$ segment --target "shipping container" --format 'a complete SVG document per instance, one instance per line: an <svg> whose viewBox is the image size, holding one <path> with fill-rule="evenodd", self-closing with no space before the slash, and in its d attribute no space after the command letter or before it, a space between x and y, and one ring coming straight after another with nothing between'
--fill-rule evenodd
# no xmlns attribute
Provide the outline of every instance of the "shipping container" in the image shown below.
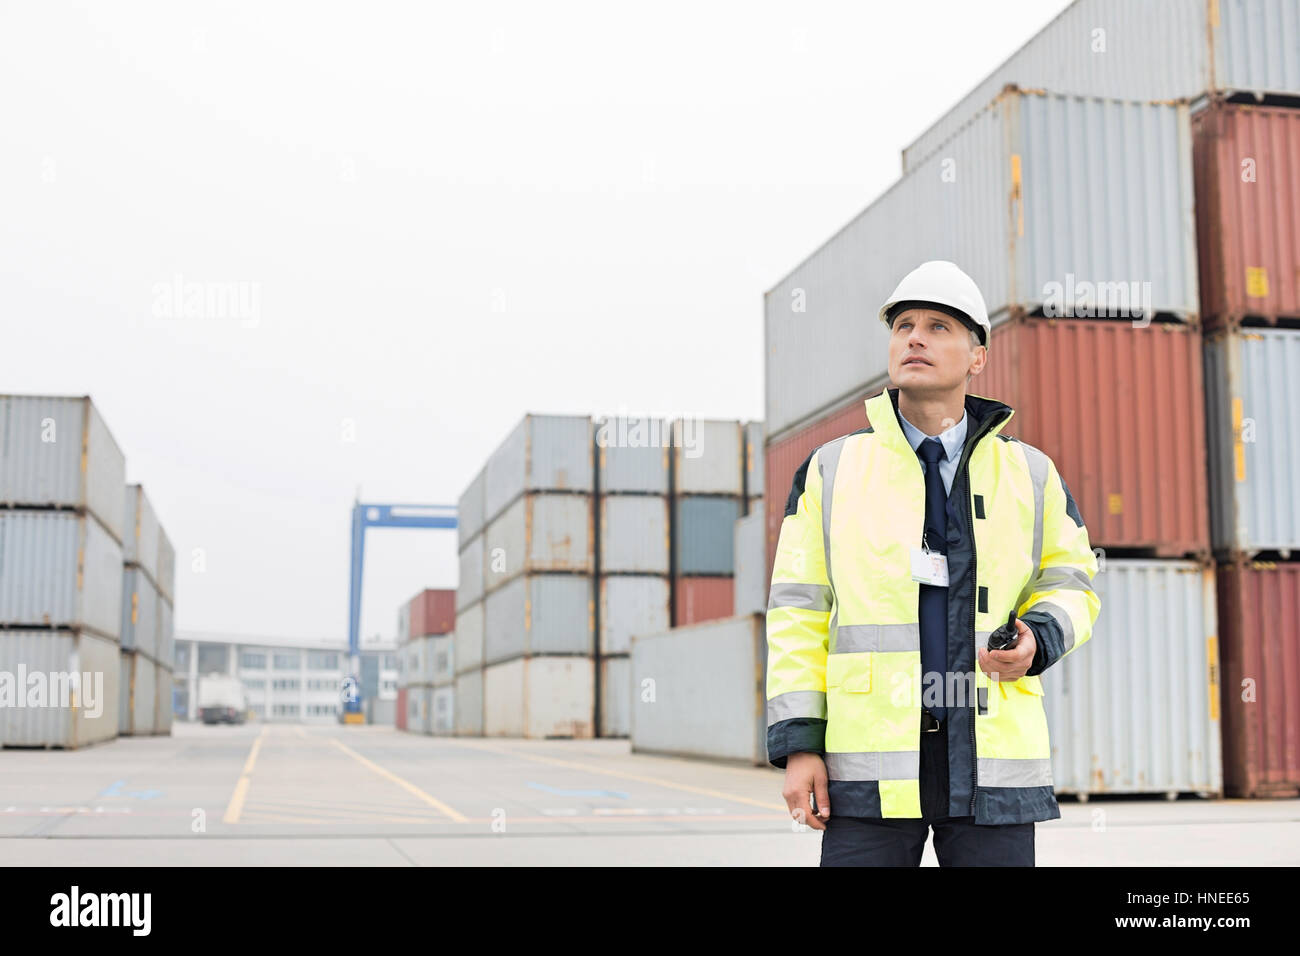
<svg viewBox="0 0 1300 956"><path fill-rule="evenodd" d="M175 601L175 549L170 539L160 527L158 553L158 574L156 580L160 593L170 601Z"/></svg>
<svg viewBox="0 0 1300 956"><path fill-rule="evenodd" d="M675 572L686 575L707 574L731 575L734 571L733 543L734 525L741 512L741 499L728 497L687 496L674 498L674 516Z"/></svg>
<svg viewBox="0 0 1300 956"><path fill-rule="evenodd" d="M12 706L0 707L0 746L75 748L117 736L120 666L118 643L85 632L33 630L0 630L0 671L13 675L15 698Z"/></svg>
<svg viewBox="0 0 1300 956"><path fill-rule="evenodd" d="M411 638L410 620L411 614L411 605L409 601L401 605L398 611L397 634L396 640L399 645L408 642Z"/></svg>
<svg viewBox="0 0 1300 956"><path fill-rule="evenodd" d="M485 602L484 660L487 665L527 655L556 654L591 655L594 649L594 599L591 576L581 575L544 574L519 577L489 595Z"/></svg>
<svg viewBox="0 0 1300 956"><path fill-rule="evenodd" d="M744 496L744 438L741 423L735 420L711 420L690 417L674 420L672 424L672 444L673 490L676 495L712 494L734 496Z"/></svg>
<svg viewBox="0 0 1300 956"><path fill-rule="evenodd" d="M484 591L484 581L486 570L484 560L484 536L478 535L459 555L459 578L456 601L458 611L467 608L482 598Z"/></svg>
<svg viewBox="0 0 1300 956"><path fill-rule="evenodd" d="M118 661L119 674L118 679L117 710L117 735L130 735L132 723L131 692L134 659L134 653L127 650L120 650Z"/></svg>
<svg viewBox="0 0 1300 956"><path fill-rule="evenodd" d="M593 489L593 446L590 418L577 416L542 416L529 414L525 417L488 460L486 467L485 502L485 520L489 523L525 491L558 491L591 493Z"/></svg>
<svg viewBox="0 0 1300 956"><path fill-rule="evenodd" d="M486 464L475 476L459 499L457 508L458 550L463 551L470 540L482 530L485 524L484 498L486 482Z"/></svg>
<svg viewBox="0 0 1300 956"><path fill-rule="evenodd" d="M483 670L484 735L490 736L523 737L537 739L557 737L568 738L589 738L593 736L594 696L594 668L592 658L534 656L491 665Z"/></svg>
<svg viewBox="0 0 1300 956"><path fill-rule="evenodd" d="M396 723L396 698L371 697L366 699L364 703L367 723L372 725L394 727Z"/></svg>
<svg viewBox="0 0 1300 956"><path fill-rule="evenodd" d="M767 763L765 674L767 654L764 616L746 615L635 638L631 649L631 683L638 689L631 706L631 750L740 761L764 767Z"/></svg>
<svg viewBox="0 0 1300 956"><path fill-rule="evenodd" d="M757 613L766 613L768 603L770 578L767 572L765 541L765 515L760 511L756 511L735 522L734 538L735 564L733 616Z"/></svg>
<svg viewBox="0 0 1300 956"><path fill-rule="evenodd" d="M592 496L577 494L527 494L517 499L488 525L485 537L486 545L484 584L489 593L521 574L544 572L568 572L591 573L593 566Z"/></svg>
<svg viewBox="0 0 1300 956"><path fill-rule="evenodd" d="M600 601L599 606L600 655L616 655L629 653L632 635L657 633L670 628L671 579L660 576L617 575L600 577L599 582Z"/></svg>
<svg viewBox="0 0 1300 956"><path fill-rule="evenodd" d="M671 435L670 423L664 419L627 417L610 417L596 420L593 428L598 488L601 493L632 493L665 495L669 493L669 466Z"/></svg>
<svg viewBox="0 0 1300 956"><path fill-rule="evenodd" d="M634 690L631 681L630 658L626 656L602 657L599 663L601 684L599 690L601 722L598 734L603 737L628 737L630 732L630 715Z"/></svg>
<svg viewBox="0 0 1300 956"><path fill-rule="evenodd" d="M159 735L171 735L175 713L175 687L174 674L171 668L159 665L157 672L157 689L155 703L154 734Z"/></svg>
<svg viewBox="0 0 1300 956"><path fill-rule="evenodd" d="M395 725L397 729L406 731L410 729L408 722L409 718L408 712L409 702L409 688L405 686L399 686L397 694L397 700L395 718Z"/></svg>
<svg viewBox="0 0 1300 956"><path fill-rule="evenodd" d="M764 459L765 434L763 421L749 421L744 424L745 456L745 497L749 499L761 498L765 494L764 485L765 472Z"/></svg>
<svg viewBox="0 0 1300 956"><path fill-rule="evenodd" d="M1221 554L1251 556L1267 550L1278 550L1284 558L1300 548L1300 416L1300 331L1255 328L1211 335L1205 345L1205 397L1212 536L1213 545Z"/></svg>
<svg viewBox="0 0 1300 956"><path fill-rule="evenodd" d="M1159 315L1194 321L1198 308L1190 127L1187 106L1006 92L982 110L937 154L901 180L765 295L766 427L771 443L843 406L866 383L887 378L889 329L876 315L902 277L927 259L953 260L978 284L994 325L1021 314L1106 318L1125 325Z"/></svg>
<svg viewBox="0 0 1300 956"><path fill-rule="evenodd" d="M427 638L428 647L430 683L435 686L444 686L453 683L455 674L454 641L453 635L442 635Z"/></svg>
<svg viewBox="0 0 1300 956"><path fill-rule="evenodd" d="M165 666L174 667L175 661L174 615L172 602L160 595L158 605L157 621L158 625L158 645L157 660Z"/></svg>
<svg viewBox="0 0 1300 956"><path fill-rule="evenodd" d="M453 691L455 732L457 736L482 736L484 731L483 682L484 671L480 669L458 674L456 678Z"/></svg>
<svg viewBox="0 0 1300 956"><path fill-rule="evenodd" d="M1145 554L1164 557L1209 554L1204 402L1200 333L1184 325L1161 323L1144 327L1094 320L1039 320L1012 322L993 332L986 369L971 382L970 391L1008 403L1016 411L1001 432L1037 447L1052 459L1076 502L1094 547L1144 549Z"/></svg>
<svg viewBox="0 0 1300 956"><path fill-rule="evenodd" d="M599 560L601 574L670 574L669 498L657 495L602 495L598 505L600 553Z"/></svg>
<svg viewBox="0 0 1300 956"><path fill-rule="evenodd" d="M123 572L120 641L124 650L139 651L156 660L159 655L160 626L158 617L160 598L152 581L140 568L126 567Z"/></svg>
<svg viewBox="0 0 1300 956"><path fill-rule="evenodd" d="M711 620L732 617L735 600L734 577L710 577L679 577L675 579L674 614L674 626L686 626Z"/></svg>
<svg viewBox="0 0 1300 956"><path fill-rule="evenodd" d="M158 577L158 553L162 532L153 506L141 485L126 485L124 500L124 527L123 558L125 563L140 566L156 584Z"/></svg>
<svg viewBox="0 0 1300 956"><path fill-rule="evenodd" d="M158 686L157 682L158 666L154 661L136 652L121 651L127 661L127 669L129 676L129 727L121 733L134 736L151 735L155 732L156 708Z"/></svg>
<svg viewBox="0 0 1300 956"><path fill-rule="evenodd" d="M1205 328L1235 327L1243 320L1300 319L1300 171L1300 110L1219 104L1194 118L1194 155L1201 301ZM1300 21L1293 29L1300 36Z"/></svg>
<svg viewBox="0 0 1300 956"><path fill-rule="evenodd" d="M0 395L0 507L56 507L91 512L120 546L124 536L125 459L94 404L88 397L61 397Z"/></svg>
<svg viewBox="0 0 1300 956"><path fill-rule="evenodd" d="M938 150L992 97L1008 84L1075 94L1155 100L1195 100L1212 90L1226 96L1249 94L1300 95L1300 45L1296 39L1300 5L1293 0L1082 0L1076 0L903 151L902 162L904 173ZM1019 27L1014 21L1006 21L1010 30Z"/></svg>
<svg viewBox="0 0 1300 956"><path fill-rule="evenodd" d="M431 694L432 718L432 734L440 736L449 736L453 734L455 729L455 689L453 685L434 687Z"/></svg>
<svg viewBox="0 0 1300 956"><path fill-rule="evenodd" d="M60 627L92 631L116 641L120 637L123 578L121 546L95 518L68 511L0 511L0 623L13 626Z"/></svg>
<svg viewBox="0 0 1300 956"><path fill-rule="evenodd" d="M483 658L485 625L484 604L481 602L458 613L453 652L455 673L460 674L480 669L483 664Z"/></svg>
<svg viewBox="0 0 1300 956"><path fill-rule="evenodd" d="M407 690L407 727L410 732L418 733L427 735L432 733L433 722L432 699L433 689L426 685L410 686Z"/></svg>
<svg viewBox="0 0 1300 956"><path fill-rule="evenodd" d="M1218 566L1217 578L1221 635L1224 769L1225 791L1232 797L1293 797L1300 794L1300 563L1234 561Z"/></svg>
<svg viewBox="0 0 1300 956"><path fill-rule="evenodd" d="M409 637L449 634L455 629L456 603L456 591L447 589L426 589L409 601Z"/></svg>
<svg viewBox="0 0 1300 956"><path fill-rule="evenodd" d="M1102 606L1090 640L1043 673L1041 683L1052 748L1052 781L1058 794L1146 793L1219 795L1223 789L1219 704L1217 632L1213 568L1193 562L1106 558L1092 582Z"/></svg>

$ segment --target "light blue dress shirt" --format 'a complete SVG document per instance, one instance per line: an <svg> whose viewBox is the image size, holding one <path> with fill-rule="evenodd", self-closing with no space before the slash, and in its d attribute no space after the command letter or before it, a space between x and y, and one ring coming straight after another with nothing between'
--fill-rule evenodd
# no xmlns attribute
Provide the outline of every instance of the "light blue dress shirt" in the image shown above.
<svg viewBox="0 0 1300 956"><path fill-rule="evenodd" d="M927 436L904 417L900 410L898 414L904 433L914 451L918 448L921 442L928 437L937 437L943 445L945 454L938 464L946 492L950 493L952 484L965 440L967 431L967 415L964 410L961 420L937 436ZM924 474L926 463L918 457L918 461Z"/></svg>

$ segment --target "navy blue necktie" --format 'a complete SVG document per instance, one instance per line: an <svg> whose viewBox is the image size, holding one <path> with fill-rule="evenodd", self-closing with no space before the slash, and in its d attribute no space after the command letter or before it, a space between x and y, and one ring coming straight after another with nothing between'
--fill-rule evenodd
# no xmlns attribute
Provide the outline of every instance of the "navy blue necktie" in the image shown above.
<svg viewBox="0 0 1300 956"><path fill-rule="evenodd" d="M925 700L935 691L926 692L932 674L941 674L940 693L946 686L947 656L946 658L948 588L922 584L919 588L919 618L921 641L922 689ZM926 497L925 518L925 541L930 551L947 552L946 533L946 493L938 462L946 453L939 439L931 437L923 440L916 450L924 464ZM926 706L927 710L940 720L947 719L946 706Z"/></svg>

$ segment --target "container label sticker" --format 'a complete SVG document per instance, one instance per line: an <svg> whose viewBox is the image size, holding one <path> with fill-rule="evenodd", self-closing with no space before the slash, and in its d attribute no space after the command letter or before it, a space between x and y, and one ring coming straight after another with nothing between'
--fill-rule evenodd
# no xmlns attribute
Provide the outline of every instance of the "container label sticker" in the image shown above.
<svg viewBox="0 0 1300 956"><path fill-rule="evenodd" d="M1120 493L1109 493L1108 498L1108 512L1112 515L1118 515L1123 513L1122 496Z"/></svg>
<svg viewBox="0 0 1300 956"><path fill-rule="evenodd" d="M1251 298L1266 298L1269 294L1269 289L1267 271L1265 267L1246 267L1246 295Z"/></svg>

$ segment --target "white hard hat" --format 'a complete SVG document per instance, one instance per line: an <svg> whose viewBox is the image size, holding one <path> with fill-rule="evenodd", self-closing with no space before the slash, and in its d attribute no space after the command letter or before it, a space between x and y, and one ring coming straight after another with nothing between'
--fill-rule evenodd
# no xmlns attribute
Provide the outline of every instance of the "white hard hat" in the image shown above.
<svg viewBox="0 0 1300 956"><path fill-rule="evenodd" d="M946 260L932 260L923 263L903 278L879 312L879 318L889 326L891 312L901 311L901 307L932 307L952 315L970 326L978 326L983 345L987 346L991 329L984 300L975 282L954 263Z"/></svg>

